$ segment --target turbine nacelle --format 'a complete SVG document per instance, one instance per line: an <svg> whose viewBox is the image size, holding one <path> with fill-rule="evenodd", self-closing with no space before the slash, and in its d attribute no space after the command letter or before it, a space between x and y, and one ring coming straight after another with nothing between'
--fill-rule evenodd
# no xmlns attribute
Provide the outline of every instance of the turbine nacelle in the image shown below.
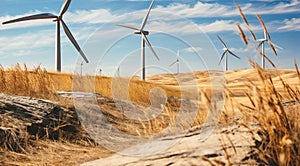
<svg viewBox="0 0 300 166"><path fill-rule="evenodd" d="M58 17L54 19L53 22L57 22L60 21L60 18Z"/></svg>
<svg viewBox="0 0 300 166"><path fill-rule="evenodd" d="M57 20L62 20L63 16L63 15L59 16L58 16Z"/></svg>
<svg viewBox="0 0 300 166"><path fill-rule="evenodd" d="M258 39L255 41L260 42L265 42L269 40L267 39Z"/></svg>
<svg viewBox="0 0 300 166"><path fill-rule="evenodd" d="M228 48L224 48L222 49L224 52L228 51Z"/></svg>
<svg viewBox="0 0 300 166"><path fill-rule="evenodd" d="M140 34L149 35L149 31L138 31L134 32L134 34Z"/></svg>

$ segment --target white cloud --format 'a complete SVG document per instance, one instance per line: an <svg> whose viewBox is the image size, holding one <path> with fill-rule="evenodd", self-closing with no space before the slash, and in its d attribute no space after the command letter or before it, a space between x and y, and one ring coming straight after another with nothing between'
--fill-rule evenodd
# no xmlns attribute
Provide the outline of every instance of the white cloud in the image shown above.
<svg viewBox="0 0 300 166"><path fill-rule="evenodd" d="M162 11L171 13L175 13L183 17L190 18L194 18L217 17L225 17L236 16L240 15L234 4L230 5L224 5L217 3L208 3L198 2L194 5L191 5L179 3L174 3L167 6L166 7L162 6L159 6L153 10L158 11ZM300 11L300 1L298 0L294 0L290 2L281 2L275 5L267 5L269 6L264 5L260 6L254 5L252 3L242 4L241 7L245 14L251 14L253 15L257 13L262 14L274 14L295 13L299 13Z"/></svg>
<svg viewBox="0 0 300 166"><path fill-rule="evenodd" d="M18 50L13 53L12 55L16 57L27 56L32 54L32 51L30 50L25 50L21 49L23 50Z"/></svg>
<svg viewBox="0 0 300 166"><path fill-rule="evenodd" d="M248 6L243 6L242 8L245 14L255 14L257 13L262 15L263 14L278 14L295 13L299 13L300 9L300 1L298 0L293 0L290 2L281 2L276 5L264 6L266 5L258 6L253 6L252 4L248 4Z"/></svg>
<svg viewBox="0 0 300 166"><path fill-rule="evenodd" d="M230 6L223 5L216 3L206 3L198 2L194 5L191 5L178 3L169 5L165 7L161 6L158 6L155 10L159 11L163 11L171 13L175 13L180 16L189 18L204 17L210 17L229 16L235 15L237 14L234 9L234 7Z"/></svg>
<svg viewBox="0 0 300 166"><path fill-rule="evenodd" d="M300 18L291 18L293 19L288 19L284 20L284 25L278 28L278 30L285 31L300 31Z"/></svg>
<svg viewBox="0 0 300 166"><path fill-rule="evenodd" d="M245 53L250 52L248 48L230 48L231 51L235 53Z"/></svg>
<svg viewBox="0 0 300 166"><path fill-rule="evenodd" d="M171 22L157 22L159 21L150 22L148 26L150 30L155 31L167 33L184 34L191 34L208 33L212 33L228 31L236 31L235 25L233 20L218 20L211 23L205 24L196 24L192 22L188 22L184 20L179 20L181 21Z"/></svg>
<svg viewBox="0 0 300 166"><path fill-rule="evenodd" d="M79 10L74 13L68 12L66 13L65 18L70 23L87 23L91 24L106 23L110 22L114 20L119 17L117 15L113 15L109 10L105 9L99 9L95 10L88 10L90 11L84 10Z"/></svg>
<svg viewBox="0 0 300 166"><path fill-rule="evenodd" d="M186 48L182 51L189 53L199 52L203 50L203 48L199 47L188 47L190 48Z"/></svg>
<svg viewBox="0 0 300 166"><path fill-rule="evenodd" d="M33 48L47 46L51 43L54 42L55 35L54 31L50 30L44 30L42 31L27 33L20 35L12 37L10 36L1 36L0 39L0 48L2 49L17 48L24 47L29 48Z"/></svg>
<svg viewBox="0 0 300 166"><path fill-rule="evenodd" d="M228 31L235 31L236 29L234 23L234 21L230 20L218 20L210 24L201 24L200 23L199 28L205 32L209 33L213 32Z"/></svg>

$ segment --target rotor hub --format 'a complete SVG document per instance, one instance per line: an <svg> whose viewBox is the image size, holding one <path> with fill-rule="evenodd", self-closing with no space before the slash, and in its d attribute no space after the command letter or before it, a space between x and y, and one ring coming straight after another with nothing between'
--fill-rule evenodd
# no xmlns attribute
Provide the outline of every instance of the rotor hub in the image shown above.
<svg viewBox="0 0 300 166"><path fill-rule="evenodd" d="M142 34L143 33L145 35L149 35L149 31L137 31L133 33L138 34Z"/></svg>
<svg viewBox="0 0 300 166"><path fill-rule="evenodd" d="M57 22L62 18L58 17L54 19L53 22Z"/></svg>

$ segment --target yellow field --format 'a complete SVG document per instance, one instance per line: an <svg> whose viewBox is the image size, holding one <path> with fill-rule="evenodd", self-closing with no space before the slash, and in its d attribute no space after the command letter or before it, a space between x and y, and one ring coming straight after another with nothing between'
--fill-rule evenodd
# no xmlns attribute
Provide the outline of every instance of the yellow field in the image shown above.
<svg viewBox="0 0 300 166"><path fill-rule="evenodd" d="M254 69L246 69L231 71L225 73L218 71L209 71L189 73L174 75L169 74L148 76L146 81L141 81L136 78L114 78L102 76L81 76L63 73L50 73L39 68L29 72L25 66L22 70L18 64L15 68L5 70L1 67L0 74L1 83L0 92L8 94L29 96L53 100L65 106L66 103L62 103L55 91L71 91L94 92L112 98L116 97L120 99L133 101L145 106L150 104L151 97L151 93L156 90L161 91L167 96L171 96L191 100L198 100L198 104L201 105L194 125L202 124L208 112L210 106L204 106L210 104L212 93L211 86L217 89L215 94L220 95L224 92L225 96L225 102L223 115L221 119L221 123L228 122L228 119L237 115L244 117L245 121L243 124L247 126L249 122L259 122L261 137L257 139L261 143L253 155L257 158L261 159L263 164L274 164L287 165L300 160L299 149L300 141L299 104L298 104L300 93L299 89L300 83L300 75L298 70L264 70L254 65ZM141 122L131 121L123 118L119 111L112 109L104 104L103 109L106 113L112 115L112 119L120 130L125 131L134 135L150 135L160 131L170 124L174 122L174 118L177 114L178 108L171 104L163 108L164 112L157 119L146 122ZM213 76L218 76L218 80L212 84L211 80ZM295 104L286 106L283 104L291 102ZM223 75L225 79L222 81Z"/></svg>

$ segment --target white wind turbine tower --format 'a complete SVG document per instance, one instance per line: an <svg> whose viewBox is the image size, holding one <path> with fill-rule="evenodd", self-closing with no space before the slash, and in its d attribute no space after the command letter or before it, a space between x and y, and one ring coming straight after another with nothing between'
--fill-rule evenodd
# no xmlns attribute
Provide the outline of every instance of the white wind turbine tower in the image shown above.
<svg viewBox="0 0 300 166"><path fill-rule="evenodd" d="M148 39L146 36L149 35L149 31L145 31L144 28L146 25L150 12L154 2L154 0L152 0L152 1L148 9L148 11L142 22L142 24L140 28L135 27L130 25L116 25L119 26L135 30L135 32L133 33L141 35L141 64L142 62L141 79L144 80L145 80L145 43L147 44L150 49L157 59L158 61L159 59L159 58L155 52Z"/></svg>
<svg viewBox="0 0 300 166"><path fill-rule="evenodd" d="M174 65L175 64L177 64L177 74L179 74L180 65L179 67L180 64L179 59L179 49L177 52L177 57L176 61L171 64L170 63L170 67Z"/></svg>
<svg viewBox="0 0 300 166"><path fill-rule="evenodd" d="M81 71L80 69L80 74L82 77L82 72L83 62L83 60L80 65L81 69L80 67Z"/></svg>
<svg viewBox="0 0 300 166"><path fill-rule="evenodd" d="M225 71L229 70L228 69L228 53L229 53L235 57L239 59L241 58L236 55L231 51L230 51L224 42L220 37L221 36L217 35L218 38L222 44L224 48L223 49L223 53L219 62L219 66L225 55Z"/></svg>
<svg viewBox="0 0 300 166"><path fill-rule="evenodd" d="M281 47L277 45L272 42L271 43L271 39L267 29L261 17L257 13L257 17L262 25L264 30L264 38L255 40L259 43L257 48L261 47L262 61L262 66L261 66L264 70L265 68L265 42L268 42L269 46L271 47L273 51L276 56L278 55L275 48L276 47L280 49L282 49Z"/></svg>
<svg viewBox="0 0 300 166"><path fill-rule="evenodd" d="M120 77L120 66L118 66L117 71L117 77Z"/></svg>
<svg viewBox="0 0 300 166"><path fill-rule="evenodd" d="M61 48L60 29L60 25L62 25L65 33L69 39L75 47L85 61L87 63L88 63L88 59L87 58L81 49L77 42L73 36L71 32L63 20L63 16L64 14L67 10L71 2L71 0L65 0L65 2L61 9L59 15L54 15L50 13L45 13L28 16L12 20L4 22L2 23L5 24L13 23L17 22L33 20L48 19L53 19L54 22L56 22L56 68L59 73L61 70Z"/></svg>

